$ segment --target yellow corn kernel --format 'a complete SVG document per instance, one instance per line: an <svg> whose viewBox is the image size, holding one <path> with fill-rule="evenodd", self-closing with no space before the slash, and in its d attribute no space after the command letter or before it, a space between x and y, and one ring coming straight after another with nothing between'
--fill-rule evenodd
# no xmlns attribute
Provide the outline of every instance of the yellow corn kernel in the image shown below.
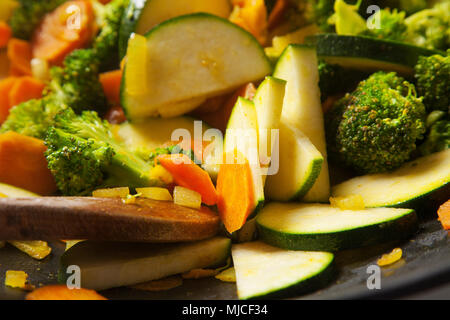
<svg viewBox="0 0 450 320"><path fill-rule="evenodd" d="M236 278L234 266L229 268L221 272L215 276L215 278L224 282L236 282Z"/></svg>
<svg viewBox="0 0 450 320"><path fill-rule="evenodd" d="M342 197L332 197L329 199L332 207L336 207L342 210L364 210L365 208L364 200L362 196L360 195L350 195L352 196Z"/></svg>
<svg viewBox="0 0 450 320"><path fill-rule="evenodd" d="M41 260L48 256L51 252L52 251L51 247L49 247L47 242L43 241L7 241L12 245L14 246L18 249L27 254L31 257L38 260Z"/></svg>
<svg viewBox="0 0 450 320"><path fill-rule="evenodd" d="M393 251L387 254L382 255L382 256L379 260L378 258L377 264L380 266L385 266L390 265L398 261L402 258L402 249L400 248L394 248Z"/></svg>
<svg viewBox="0 0 450 320"><path fill-rule="evenodd" d="M137 193L141 194L142 197L148 198L153 200L164 201L173 201L172 195L170 194L169 190L165 188L153 187L150 187L146 188L136 188Z"/></svg>
<svg viewBox="0 0 450 320"><path fill-rule="evenodd" d="M172 184L173 182L173 177L170 173L170 172L166 170L163 166L159 165L155 165L155 166L151 168L150 174L150 178L153 180L161 181L162 182L166 185Z"/></svg>
<svg viewBox="0 0 450 320"><path fill-rule="evenodd" d="M177 186L174 189L173 193L174 203L179 205L196 209L200 209L202 200L200 194L192 190L183 187Z"/></svg>
<svg viewBox="0 0 450 320"><path fill-rule="evenodd" d="M27 282L28 274L23 271L7 270L6 272L5 281L5 285L13 288L17 288L24 289L28 288Z"/></svg>
<svg viewBox="0 0 450 320"><path fill-rule="evenodd" d="M93 191L92 195L93 197L104 198L117 198L115 197L126 198L130 193L130 191L128 187L120 187L118 188L99 189L94 191Z"/></svg>

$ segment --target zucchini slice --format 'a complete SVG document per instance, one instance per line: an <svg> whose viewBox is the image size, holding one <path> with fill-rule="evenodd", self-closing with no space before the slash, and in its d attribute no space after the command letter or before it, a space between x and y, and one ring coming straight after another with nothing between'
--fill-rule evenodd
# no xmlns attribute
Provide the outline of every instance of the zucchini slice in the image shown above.
<svg viewBox="0 0 450 320"><path fill-rule="evenodd" d="M209 239L190 243L168 244L106 242L81 241L65 252L61 257L58 278L59 282L65 283L71 274L66 272L68 267L74 265L79 266L81 273L81 287L91 289L100 290L136 284L166 277L172 275L187 272L193 269L220 266L225 264L230 255L231 245L231 240L224 237L216 237Z"/></svg>
<svg viewBox="0 0 450 320"><path fill-rule="evenodd" d="M316 51L314 48L302 45L289 45L280 58L275 68L274 77L287 81L286 90L283 106L281 121L290 124L297 129L304 133L322 155L323 159L322 167L319 176L312 187L304 197L303 200L307 202L327 202L330 194L330 188L324 122L322 107L320 97L318 66Z"/></svg>
<svg viewBox="0 0 450 320"><path fill-rule="evenodd" d="M216 0L212 1L198 0L131 0L122 19L119 40L120 57L122 57L126 54L127 44L132 33L143 35L160 23L169 19L179 16L199 12L203 12L213 14L227 19L231 11L231 6L228 0Z"/></svg>
<svg viewBox="0 0 450 320"><path fill-rule="evenodd" d="M167 115L167 108L170 108L169 115L173 117L186 113L196 108L206 98L228 92L246 83L262 79L271 72L271 65L262 48L255 38L248 32L225 19L205 13L197 13L171 19L160 24L145 35L146 41L146 46L129 46L127 53L128 57L121 88L121 100L128 119L135 120L142 118L163 115ZM142 74L139 68L140 63L145 70L145 77L140 80L136 73ZM142 86L136 86L136 81L146 81ZM135 87L142 88L143 92L135 91ZM140 61L134 61L131 57L139 57ZM198 101L198 103L182 103L187 102ZM139 52L129 52L132 50L139 50ZM181 104L180 108L172 107Z"/></svg>
<svg viewBox="0 0 450 320"><path fill-rule="evenodd" d="M406 76L412 75L419 56L428 56L439 53L439 51L431 50L404 43L361 36L351 36L332 34L320 34L306 38L306 43L314 45L317 49L317 55L328 63L340 65L344 67L367 71L377 71L381 70L388 71L394 71Z"/></svg>
<svg viewBox="0 0 450 320"><path fill-rule="evenodd" d="M232 254L236 277L237 291L239 299L245 300L249 299L272 298L293 295L297 295L321 288L327 285L333 278L334 273L333 266L334 255L332 253L322 252L287 251L271 246L259 241L240 244L232 245Z"/></svg>
<svg viewBox="0 0 450 320"><path fill-rule="evenodd" d="M293 250L328 251L335 251L361 247L390 241L407 239L411 234L417 230L418 224L417 216L414 210L410 209L382 208L374 208L362 210L344 210L324 204L317 204L271 203L262 209L257 218L257 223L260 239L267 243L281 248Z"/></svg>
<svg viewBox="0 0 450 320"><path fill-rule="evenodd" d="M446 198L442 201L448 200L450 181L450 148L441 152L422 157L407 163L395 171L388 173L367 175L354 178L337 185L332 188L332 194L335 198L339 196L360 195L363 197L366 207L405 207L412 208L416 206L418 201L441 191L444 191Z"/></svg>

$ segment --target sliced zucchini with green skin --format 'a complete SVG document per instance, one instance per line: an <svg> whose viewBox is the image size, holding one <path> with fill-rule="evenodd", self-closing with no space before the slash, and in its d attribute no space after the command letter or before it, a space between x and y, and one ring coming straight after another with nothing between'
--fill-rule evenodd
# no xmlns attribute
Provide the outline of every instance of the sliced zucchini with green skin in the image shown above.
<svg viewBox="0 0 450 320"><path fill-rule="evenodd" d="M196 119L186 116L180 116L182 117L169 118L165 119L159 118L149 118L142 122L135 122L131 123L127 122L119 125L115 131L116 135L127 145L134 148L144 147L151 150L160 147L164 144L172 140L172 134L179 129L184 129L188 131L192 139L194 138L194 127ZM206 123L202 122L202 130L201 135L206 130L210 128ZM180 137L174 137L177 142Z"/></svg>
<svg viewBox="0 0 450 320"><path fill-rule="evenodd" d="M175 17L191 13L202 12L213 14L224 18L228 17L231 11L231 6L228 0L216 0L212 1L198 0L131 0L126 10L122 20L119 38L120 57L125 57L128 40L132 33L135 33L143 35L154 27L162 22Z"/></svg>
<svg viewBox="0 0 450 320"><path fill-rule="evenodd" d="M163 22L145 35L147 41L145 62L146 67L145 86L148 90L142 93L136 93L130 89L135 87L133 82L127 83L136 77L130 72L135 72L136 67L130 68L125 67L121 91L121 98L122 104L128 118L134 120L163 114L167 105L172 106L182 102L194 99L206 98L228 92L246 83L262 79L271 72L271 65L258 41L248 32L225 19L205 13L199 13L179 17ZM184 105L178 110L171 108L170 112L172 116L180 115L191 111ZM135 62L127 58L127 65ZM193 104L191 110L198 106ZM140 56L138 53L130 56Z"/></svg>
<svg viewBox="0 0 450 320"><path fill-rule="evenodd" d="M248 160L252 173L255 203L253 214L257 212L261 208L264 203L264 189L262 175L262 170L259 161L259 152L257 134L258 136L258 121L255 106L253 102L244 98L240 97L233 109L227 126L224 144L224 153L234 153L234 149L246 158L238 160L241 161Z"/></svg>
<svg viewBox="0 0 450 320"><path fill-rule="evenodd" d="M322 169L319 176L313 186L304 197L303 200L307 202L327 202L330 194L330 187L326 145L323 112L320 97L318 63L315 49L311 47L300 45L289 45L280 58L275 68L274 76L287 81L286 90L283 106L281 122L290 124L302 132L307 136L322 155L323 159Z"/></svg>
<svg viewBox="0 0 450 320"><path fill-rule="evenodd" d="M231 240L224 237L215 237L210 239L189 243L166 244L133 243L84 241L78 243L65 252L61 257L58 277L59 283L65 283L72 273L68 272L67 268L74 265L79 266L81 273L81 287L96 290L103 290L116 287L131 285L163 278L172 275L187 272L193 269L211 267L217 267L225 264L230 255Z"/></svg>
<svg viewBox="0 0 450 320"><path fill-rule="evenodd" d="M414 71L414 67L418 60L419 56L428 56L441 53L441 52L427 49L404 43L361 36L351 36L332 34L323 34L312 36L307 38L307 43L316 46L317 50L317 55L328 63L340 65L344 67L367 71L377 71L381 70L388 71L394 71L406 76L411 76Z"/></svg>
<svg viewBox="0 0 450 320"><path fill-rule="evenodd" d="M417 215L413 209L379 208L374 208L362 210L344 210L324 204L310 204L278 203L274 202L267 205L257 216L258 233L261 240L269 244L282 248L292 250L333 251L356 248L380 243L406 239L418 229Z"/></svg>
<svg viewBox="0 0 450 320"><path fill-rule="evenodd" d="M305 196L312 187L318 178L320 174L324 160L322 155L312 143L302 132L291 125L286 123L281 123L279 134L279 169L277 174L268 176L266 182L265 191L267 198L276 201L286 201L297 200Z"/></svg>
<svg viewBox="0 0 450 320"><path fill-rule="evenodd" d="M10 185L2 183L0 183L0 196L4 195L11 198L30 197L39 197L39 195L30 191Z"/></svg>
<svg viewBox="0 0 450 320"><path fill-rule="evenodd" d="M235 271L238 297L242 300L268 298L284 297L301 294L321 288L325 286L332 280L334 275L333 264L334 257L333 253L321 252L289 251L280 249L266 244L259 241L240 244L232 245L232 254Z"/></svg>
<svg viewBox="0 0 450 320"><path fill-rule="evenodd" d="M354 178L337 185L332 188L332 195L336 197L338 196L359 195L363 197L366 207L403 207L414 208L419 200L426 199L432 195L441 191L445 193L443 201L448 200L450 181L450 149L426 156L407 163L395 171L388 173L367 175Z"/></svg>

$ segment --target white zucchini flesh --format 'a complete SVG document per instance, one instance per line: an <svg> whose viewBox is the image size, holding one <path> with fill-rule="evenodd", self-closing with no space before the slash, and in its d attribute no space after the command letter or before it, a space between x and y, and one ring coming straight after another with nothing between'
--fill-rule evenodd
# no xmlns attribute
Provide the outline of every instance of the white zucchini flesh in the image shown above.
<svg viewBox="0 0 450 320"><path fill-rule="evenodd" d="M320 97L318 66L316 52L314 48L298 45L289 45L280 58L275 68L274 76L287 81L286 90L283 107L282 116L282 121L289 123L304 133L321 153L324 159L321 172L314 185L305 196L303 200L307 202L327 202L330 194L330 188L326 144L323 112Z"/></svg>
<svg viewBox="0 0 450 320"><path fill-rule="evenodd" d="M400 206L414 200L422 197L449 184L450 182L450 149L448 149L407 163L395 171L388 173L367 175L354 178L333 187L332 192L333 197L353 195L362 195L366 207Z"/></svg>
<svg viewBox="0 0 450 320"><path fill-rule="evenodd" d="M280 293L295 286L301 287L303 282L315 277L320 277L321 273L328 269L334 258L332 253L323 252L288 251L271 246L259 241L240 244L232 245L232 255L236 276L237 291L239 299L244 299L259 298L275 294Z"/></svg>

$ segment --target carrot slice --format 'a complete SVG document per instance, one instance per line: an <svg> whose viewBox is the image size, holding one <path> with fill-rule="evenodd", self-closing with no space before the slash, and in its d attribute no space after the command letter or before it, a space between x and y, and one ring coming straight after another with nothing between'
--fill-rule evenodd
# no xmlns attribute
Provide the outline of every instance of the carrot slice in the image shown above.
<svg viewBox="0 0 450 320"><path fill-rule="evenodd" d="M196 164L187 156L183 154L171 155L173 154L158 155L157 160L166 170L170 172L173 177L176 184L182 187L184 187L197 192L202 195L202 202L208 205L215 205L217 202L217 192L208 173Z"/></svg>
<svg viewBox="0 0 450 320"><path fill-rule="evenodd" d="M10 74L17 76L23 75L27 75L31 76L32 74L31 66L32 52L30 43L26 41L14 38L13 38L8 42L7 51L7 56L10 61Z"/></svg>
<svg viewBox="0 0 450 320"><path fill-rule="evenodd" d="M26 136L13 132L8 132L0 135L0 182L15 186L43 195L52 195L57 189L53 176L47 166L47 162L44 153L47 149L42 140Z"/></svg>
<svg viewBox="0 0 450 320"><path fill-rule="evenodd" d="M450 230L450 200L449 200L441 206L440 207L438 211L439 220L445 230Z"/></svg>
<svg viewBox="0 0 450 320"><path fill-rule="evenodd" d="M44 83L36 79L29 76L25 76L17 79L11 89L9 93L9 102L10 108L28 100L42 98L42 93L45 87Z"/></svg>
<svg viewBox="0 0 450 320"><path fill-rule="evenodd" d="M289 1L287 0L277 0L269 16L268 21L268 30L272 29L278 25L282 20L285 13L289 6Z"/></svg>
<svg viewBox="0 0 450 320"><path fill-rule="evenodd" d="M76 1L67 1L52 12L47 14L39 27L35 32L32 39L32 49L33 57L42 59L56 65L60 65L68 54L74 50L86 46L95 34L97 28L95 22L95 15L91 1L81 0Z"/></svg>
<svg viewBox="0 0 450 320"><path fill-rule="evenodd" d="M225 163L221 165L217 179L218 207L221 219L226 229L230 233L241 229L254 208L254 195L252 175L250 165L247 160L245 163L239 163L235 161L237 163ZM238 157L242 159L242 155L234 155Z"/></svg>
<svg viewBox="0 0 450 320"><path fill-rule="evenodd" d="M6 119L8 117L11 106L9 99L9 94L17 79L16 77L9 77L0 81L0 124L2 124Z"/></svg>
<svg viewBox="0 0 450 320"><path fill-rule="evenodd" d="M10 39L12 34L12 30L11 29L7 23L3 21L0 21L0 48L2 48L6 47Z"/></svg>
<svg viewBox="0 0 450 320"><path fill-rule="evenodd" d="M107 300L107 299L93 290L83 289L70 289L65 285L49 285L37 289L26 295L26 300Z"/></svg>
<svg viewBox="0 0 450 320"><path fill-rule="evenodd" d="M252 34L262 45L266 44L267 40L268 30L268 24L267 9L264 0L234 0L232 2L234 6L233 11L230 16L229 20L234 23L238 25Z"/></svg>
<svg viewBox="0 0 450 320"><path fill-rule="evenodd" d="M122 70L115 70L100 74L100 81L108 101L115 106L120 105L120 92L122 77Z"/></svg>

